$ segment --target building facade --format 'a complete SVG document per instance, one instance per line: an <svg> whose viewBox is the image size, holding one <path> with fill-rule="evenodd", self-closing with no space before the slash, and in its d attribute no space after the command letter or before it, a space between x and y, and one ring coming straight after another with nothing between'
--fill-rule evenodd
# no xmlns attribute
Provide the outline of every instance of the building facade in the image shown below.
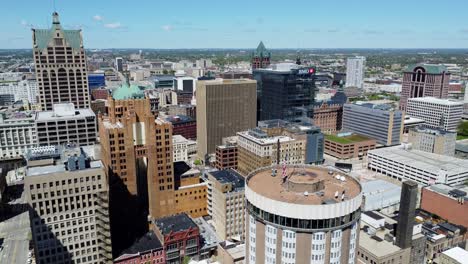
<svg viewBox="0 0 468 264"><path fill-rule="evenodd" d="M108 210L109 192L105 168L101 162L92 160L79 148L62 148L58 162L45 163L43 157L47 157L45 153L53 149L48 147L32 149L29 155L27 174L24 181L25 185L26 198L31 210L30 214L32 234L35 247L35 255L37 263L112 263L112 253ZM30 166L37 157L42 166Z"/></svg>
<svg viewBox="0 0 468 264"><path fill-rule="evenodd" d="M325 135L325 143L324 145L325 153L340 159L349 159L361 157L366 156L369 150L375 149L376 144L376 140L371 138L355 134L347 135Z"/></svg>
<svg viewBox="0 0 468 264"><path fill-rule="evenodd" d="M36 126L34 122L34 114L26 112L19 112L15 113L0 113L0 159L10 159L21 158L29 148L37 146L37 137Z"/></svg>
<svg viewBox="0 0 468 264"><path fill-rule="evenodd" d="M361 187L358 181L335 170L315 166L293 165L284 167L280 166L275 166L259 169L248 176L246 180L245 194L247 210L246 223L246 263L357 263L357 254L360 214L362 199Z"/></svg>
<svg viewBox="0 0 468 264"><path fill-rule="evenodd" d="M217 235L223 240L234 239L243 240L245 235L245 217L244 194L245 181L243 176L242 176L233 170L229 169L206 173L209 184L208 193L208 211L212 218Z"/></svg>
<svg viewBox="0 0 468 264"><path fill-rule="evenodd" d="M115 66L116 71L121 72L123 72L124 68L123 67L123 59L122 57L119 57L115 58L115 63L114 68Z"/></svg>
<svg viewBox="0 0 468 264"><path fill-rule="evenodd" d="M410 143L413 149L432 153L442 155L450 156L454 156L455 152L456 140L456 132L450 132L439 129L433 129L421 127L417 127L409 130L408 143Z"/></svg>
<svg viewBox="0 0 468 264"><path fill-rule="evenodd" d="M257 121L276 119L295 119L295 108L302 107L313 107L315 94L315 68L301 68L297 64L288 65L275 65L275 68L265 69L257 69L253 71L253 76L257 83Z"/></svg>
<svg viewBox="0 0 468 264"><path fill-rule="evenodd" d="M343 111L343 130L364 135L377 140L377 143L387 146L396 145L400 144L404 125L404 116L403 112L384 105L378 105L366 104L362 105L352 104L345 104Z"/></svg>
<svg viewBox="0 0 468 264"><path fill-rule="evenodd" d="M75 109L74 104L68 103L70 104L55 104L52 111L44 111L36 113L35 122L37 133L37 142L39 146L55 145L59 145L71 143L81 145L79 146L94 145L97 141L97 133L96 114L90 109Z"/></svg>
<svg viewBox="0 0 468 264"><path fill-rule="evenodd" d="M14 95L14 101L26 100L30 103L34 105L37 103L37 97L38 93L37 82L34 80L24 80L20 81L15 81L0 83L0 95Z"/></svg>
<svg viewBox="0 0 468 264"><path fill-rule="evenodd" d="M232 169L237 170L238 164L238 150L237 141L233 142L222 145L217 146L216 149L216 158L215 167L219 170Z"/></svg>
<svg viewBox="0 0 468 264"><path fill-rule="evenodd" d="M313 123L320 128L323 133L329 134L333 134L341 130L342 127L343 105L337 104L329 104L325 102L319 105L314 106L313 111Z"/></svg>
<svg viewBox="0 0 468 264"><path fill-rule="evenodd" d="M173 135L180 135L186 138L187 139L191 139L195 140L197 136L197 125L196 120L190 117L190 116L181 115L178 115L174 116L170 116L165 119L172 124L173 128Z"/></svg>
<svg viewBox="0 0 468 264"><path fill-rule="evenodd" d="M252 69L265 68L266 68L270 65L270 61L271 53L267 50L262 41L261 41L258 46L256 50L253 52L251 60L251 65Z"/></svg>
<svg viewBox="0 0 468 264"><path fill-rule="evenodd" d="M190 140L187 139L180 135L173 135L173 161L176 162L181 161L188 162L190 158L195 156L196 154L196 141Z"/></svg>
<svg viewBox="0 0 468 264"><path fill-rule="evenodd" d="M424 97L420 98L416 98L408 99L406 110L407 115L416 118L421 119L425 121L424 125L431 128L439 128L448 131L456 131L463 114L463 103L460 101L456 101L445 99L440 99L432 97Z"/></svg>
<svg viewBox="0 0 468 264"><path fill-rule="evenodd" d="M407 103L408 99L413 98L425 97L446 98L448 97L450 74L445 66L441 65L427 64L420 64L416 65L411 65L406 68L403 77L402 90L400 100L400 110L406 110Z"/></svg>
<svg viewBox="0 0 468 264"><path fill-rule="evenodd" d="M362 89L364 83L363 78L364 80L365 66L366 58L362 56L355 56L357 57L347 58L346 71L346 87L354 87Z"/></svg>
<svg viewBox="0 0 468 264"><path fill-rule="evenodd" d="M255 115L256 107L256 82L252 80L241 79L237 80L227 80L199 81L197 91L197 132L198 154L199 158L205 158L205 155L214 153L216 146L221 144L224 137L234 136L237 132L252 128L256 126L256 119Z"/></svg>
<svg viewBox="0 0 468 264"><path fill-rule="evenodd" d="M53 104L62 103L72 103L78 108L89 108L90 100L88 85L87 71L85 50L83 44L81 30L67 30L63 29L60 23L58 13L54 12L52 27L49 29L33 29L33 54L38 85L39 97L39 103L43 111L51 111L53 108Z"/></svg>

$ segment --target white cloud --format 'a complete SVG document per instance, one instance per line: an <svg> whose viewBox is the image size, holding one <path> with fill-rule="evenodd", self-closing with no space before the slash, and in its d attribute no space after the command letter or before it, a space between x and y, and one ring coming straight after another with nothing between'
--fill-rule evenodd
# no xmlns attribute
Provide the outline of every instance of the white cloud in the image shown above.
<svg viewBox="0 0 468 264"><path fill-rule="evenodd" d="M93 15L93 20L98 21L102 21L103 19L103 17L99 15L95 15L94 17Z"/></svg>
<svg viewBox="0 0 468 264"><path fill-rule="evenodd" d="M104 27L108 28L113 29L121 28L122 26L123 25L119 22L114 22L116 23L112 23L104 24Z"/></svg>
<svg viewBox="0 0 468 264"><path fill-rule="evenodd" d="M161 28L166 31L172 31L173 30L173 26L171 25L163 25Z"/></svg>

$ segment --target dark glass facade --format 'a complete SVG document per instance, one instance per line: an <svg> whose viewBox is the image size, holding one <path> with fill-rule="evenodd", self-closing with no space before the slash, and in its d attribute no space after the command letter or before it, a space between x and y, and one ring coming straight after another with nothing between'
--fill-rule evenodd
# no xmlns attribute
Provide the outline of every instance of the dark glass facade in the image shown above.
<svg viewBox="0 0 468 264"><path fill-rule="evenodd" d="M315 89L315 68L302 68L300 69L292 69L288 71L282 71L267 69L258 69L253 71L253 76L257 83L257 121L276 119L292 119L295 113L294 109L298 107L308 107L314 105Z"/></svg>

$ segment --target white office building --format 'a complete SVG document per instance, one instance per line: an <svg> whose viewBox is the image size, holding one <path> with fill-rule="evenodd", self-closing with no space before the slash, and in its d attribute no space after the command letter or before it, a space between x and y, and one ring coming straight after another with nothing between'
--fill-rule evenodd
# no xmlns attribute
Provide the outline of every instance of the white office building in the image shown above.
<svg viewBox="0 0 468 264"><path fill-rule="evenodd" d="M13 95L15 101L26 100L32 104L37 104L37 94L38 90L36 80L23 80L21 81L15 81L0 83L0 95L9 94Z"/></svg>
<svg viewBox="0 0 468 264"><path fill-rule="evenodd" d="M363 83L365 66L366 58L362 56L355 56L357 57L348 58L347 60L346 81L346 87L352 87L363 88Z"/></svg>
<svg viewBox="0 0 468 264"><path fill-rule="evenodd" d="M440 155L416 150L412 150L406 145L397 146L377 149L368 152L368 168L372 170L401 181L412 180L421 185L430 185L438 183L442 183L452 186L456 186L464 184L468 179L468 160L460 159L448 156Z"/></svg>
<svg viewBox="0 0 468 264"><path fill-rule="evenodd" d="M190 157L191 157L196 154L196 141L190 140L180 135L173 135L173 160L174 162L183 161L188 162Z"/></svg>
<svg viewBox="0 0 468 264"><path fill-rule="evenodd" d="M32 113L24 112L17 112L13 113L0 113L0 160L5 159L19 158L24 155L29 148L37 146L37 137L36 128L34 120L34 116Z"/></svg>
<svg viewBox="0 0 468 264"><path fill-rule="evenodd" d="M463 114L463 102L446 99L442 99L431 97L421 97L419 98L414 98L408 99L406 114L412 117L424 120L425 122L425 126L433 128L440 128L447 131L456 131Z"/></svg>
<svg viewBox="0 0 468 264"><path fill-rule="evenodd" d="M442 155L453 156L455 155L456 137L457 133L455 132L445 131L440 129L436 129L420 127L416 127L409 130L408 143L410 143L413 149Z"/></svg>

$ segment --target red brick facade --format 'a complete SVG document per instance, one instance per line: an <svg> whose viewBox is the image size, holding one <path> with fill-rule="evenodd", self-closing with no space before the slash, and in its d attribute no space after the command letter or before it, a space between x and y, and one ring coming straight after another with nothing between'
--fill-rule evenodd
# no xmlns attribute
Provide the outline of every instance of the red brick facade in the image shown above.
<svg viewBox="0 0 468 264"><path fill-rule="evenodd" d="M438 193L432 190L427 188L423 188L421 196L421 209L436 215L454 224L461 225L468 229L468 203L460 203L456 198L447 196L443 194Z"/></svg>

